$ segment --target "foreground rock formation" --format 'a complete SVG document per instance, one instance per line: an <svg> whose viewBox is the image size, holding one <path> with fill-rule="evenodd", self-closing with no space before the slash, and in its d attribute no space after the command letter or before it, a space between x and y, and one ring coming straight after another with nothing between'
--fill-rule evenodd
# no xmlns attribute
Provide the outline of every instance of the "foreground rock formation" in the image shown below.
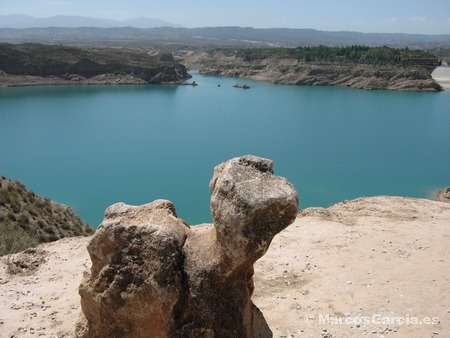
<svg viewBox="0 0 450 338"><path fill-rule="evenodd" d="M285 179L274 175L272 161L252 156L245 156L227 161L216 167L210 186L212 194L211 207L214 224L192 227L176 216L175 207L170 201L162 200L136 207L119 203L107 208L105 218L88 246L93 267L86 274L80 286L81 303L83 315L77 326L77 337L268 337L272 335L262 314L250 299L254 291L253 278L253 265L267 251L273 237L295 220L298 210L298 195L293 186Z"/></svg>
<svg viewBox="0 0 450 338"><path fill-rule="evenodd" d="M252 300L263 313L275 337L391 337L445 337L450 330L450 295L448 286L450 262L447 258L450 224L450 204L430 200L380 196L343 202L328 208L308 208L301 212L294 223L275 236L266 254L256 262L254 279L255 289ZM35 253L28 252L29 261L41 263L32 271L25 269L20 273L10 274L8 270L9 263L23 258L23 254L0 257L0 337L35 338L74 337L74 325L80 310L79 286L83 273L91 264L86 247L91 237L74 237L40 245ZM388 323L358 323L359 314L366 317L377 314L382 316L439 317L439 322L423 325ZM333 324L332 318L350 317L350 324ZM310 314L315 320L307 323L304 318ZM331 320L320 321L320 315Z"/></svg>

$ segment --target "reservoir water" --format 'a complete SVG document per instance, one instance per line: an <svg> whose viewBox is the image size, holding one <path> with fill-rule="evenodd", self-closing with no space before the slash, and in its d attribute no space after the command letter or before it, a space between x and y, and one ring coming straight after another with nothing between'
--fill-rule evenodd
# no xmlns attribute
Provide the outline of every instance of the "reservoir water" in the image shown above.
<svg viewBox="0 0 450 338"><path fill-rule="evenodd" d="M71 206L87 222L95 227L101 222L105 208L118 201L136 205L162 198L174 201L179 216L193 224L212 221L209 210L209 183L215 165L236 156L252 154L274 160L276 174L286 177L295 185L300 195L301 208L312 206L326 206L347 199L377 195L395 195L428 198L434 189L450 185L450 92L434 93L410 93L383 91L367 91L344 88L289 86L240 79L193 75L199 86L50 86L36 87L0 88L0 174L22 182L39 194ZM250 85L251 89L239 89L231 87L237 83Z"/></svg>

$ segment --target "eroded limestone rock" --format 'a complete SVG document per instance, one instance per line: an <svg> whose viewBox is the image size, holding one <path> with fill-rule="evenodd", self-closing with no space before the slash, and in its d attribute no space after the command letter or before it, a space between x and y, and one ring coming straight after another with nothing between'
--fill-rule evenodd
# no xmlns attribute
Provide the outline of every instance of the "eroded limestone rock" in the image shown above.
<svg viewBox="0 0 450 338"><path fill-rule="evenodd" d="M273 237L295 220L298 210L298 196L293 186L286 179L273 175L273 161L252 156L245 156L227 161L216 167L210 187L212 193L211 206L214 224L191 227L178 217L171 202L163 200L137 207L117 203L106 210L104 220L88 246L88 250L92 260L92 268L85 275L80 287L80 291L83 314L77 325L77 337L272 337L271 332L262 314L251 301L253 290L253 265L267 250Z"/></svg>

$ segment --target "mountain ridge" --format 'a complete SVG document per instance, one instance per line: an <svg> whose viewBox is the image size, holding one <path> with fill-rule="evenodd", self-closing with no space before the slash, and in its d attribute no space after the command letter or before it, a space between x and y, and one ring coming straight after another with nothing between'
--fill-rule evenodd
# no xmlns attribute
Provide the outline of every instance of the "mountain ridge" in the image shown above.
<svg viewBox="0 0 450 338"><path fill-rule="evenodd" d="M373 33L320 31L313 29L268 28L237 27L235 26L221 27L186 28L182 27L168 27L138 28L128 26L107 28L97 27L44 27L15 29L11 28L0 28L0 42L14 43L35 42L47 44L62 43L67 44L124 45L131 46L146 43L163 45L165 48L170 47L177 49L191 47L199 48L248 47L291 47L323 45L333 47L360 45L371 47L382 46L425 49L439 49L445 51L444 56L450 53L450 34L444 35L411 34L401 33ZM0 27L3 25L0 18Z"/></svg>
<svg viewBox="0 0 450 338"><path fill-rule="evenodd" d="M7 28L18 29L35 28L58 27L76 28L81 27L93 27L102 28L125 27L130 26L138 28L172 27L181 27L181 25L176 24L155 18L139 17L132 18L125 20L116 20L81 16L69 15L60 15L42 18L35 17L21 14L12 14L10 15L0 15L0 28Z"/></svg>

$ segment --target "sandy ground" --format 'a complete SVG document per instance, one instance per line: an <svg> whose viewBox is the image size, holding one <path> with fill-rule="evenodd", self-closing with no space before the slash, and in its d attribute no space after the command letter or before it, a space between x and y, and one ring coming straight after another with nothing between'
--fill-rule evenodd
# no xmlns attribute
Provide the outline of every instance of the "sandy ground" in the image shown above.
<svg viewBox="0 0 450 338"><path fill-rule="evenodd" d="M343 202L326 209L310 208L302 212L294 223L276 237L267 253L255 266L255 287L254 302L261 309L276 337L448 337L450 333L450 263L448 252L450 241L450 204L428 200L391 197L375 197ZM16 255L0 258L0 337L70 337L80 310L77 290L84 270L91 264L85 248L89 238L74 238L43 245L28 257L28 263L40 264L36 270L10 275L5 267L15 261L27 262L27 257Z"/></svg>
<svg viewBox="0 0 450 338"><path fill-rule="evenodd" d="M26 269L21 273L9 274L7 270L8 257L0 257L0 337L53 337L72 337L74 326L80 312L80 301L78 293L78 289L84 270L91 264L86 248L89 238L77 238L63 239L52 243L41 245L36 253L28 255L14 255L8 258L10 263L16 261L33 262L43 258L45 262L39 266L36 270Z"/></svg>
<svg viewBox="0 0 450 338"><path fill-rule="evenodd" d="M376 197L340 203L327 209L306 209L294 223L275 238L268 252L256 265L256 283L255 302L263 312L275 336L312 337L328 336L339 337L380 337L388 335L398 337L448 337L450 333L450 261L447 254L450 241L450 204L418 199ZM424 322L428 316L434 324L413 324L413 316ZM411 324L397 324L389 317L402 317Z"/></svg>
<svg viewBox="0 0 450 338"><path fill-rule="evenodd" d="M450 90L450 67L448 66L440 66L435 69L432 74L432 78L438 83L446 90Z"/></svg>

